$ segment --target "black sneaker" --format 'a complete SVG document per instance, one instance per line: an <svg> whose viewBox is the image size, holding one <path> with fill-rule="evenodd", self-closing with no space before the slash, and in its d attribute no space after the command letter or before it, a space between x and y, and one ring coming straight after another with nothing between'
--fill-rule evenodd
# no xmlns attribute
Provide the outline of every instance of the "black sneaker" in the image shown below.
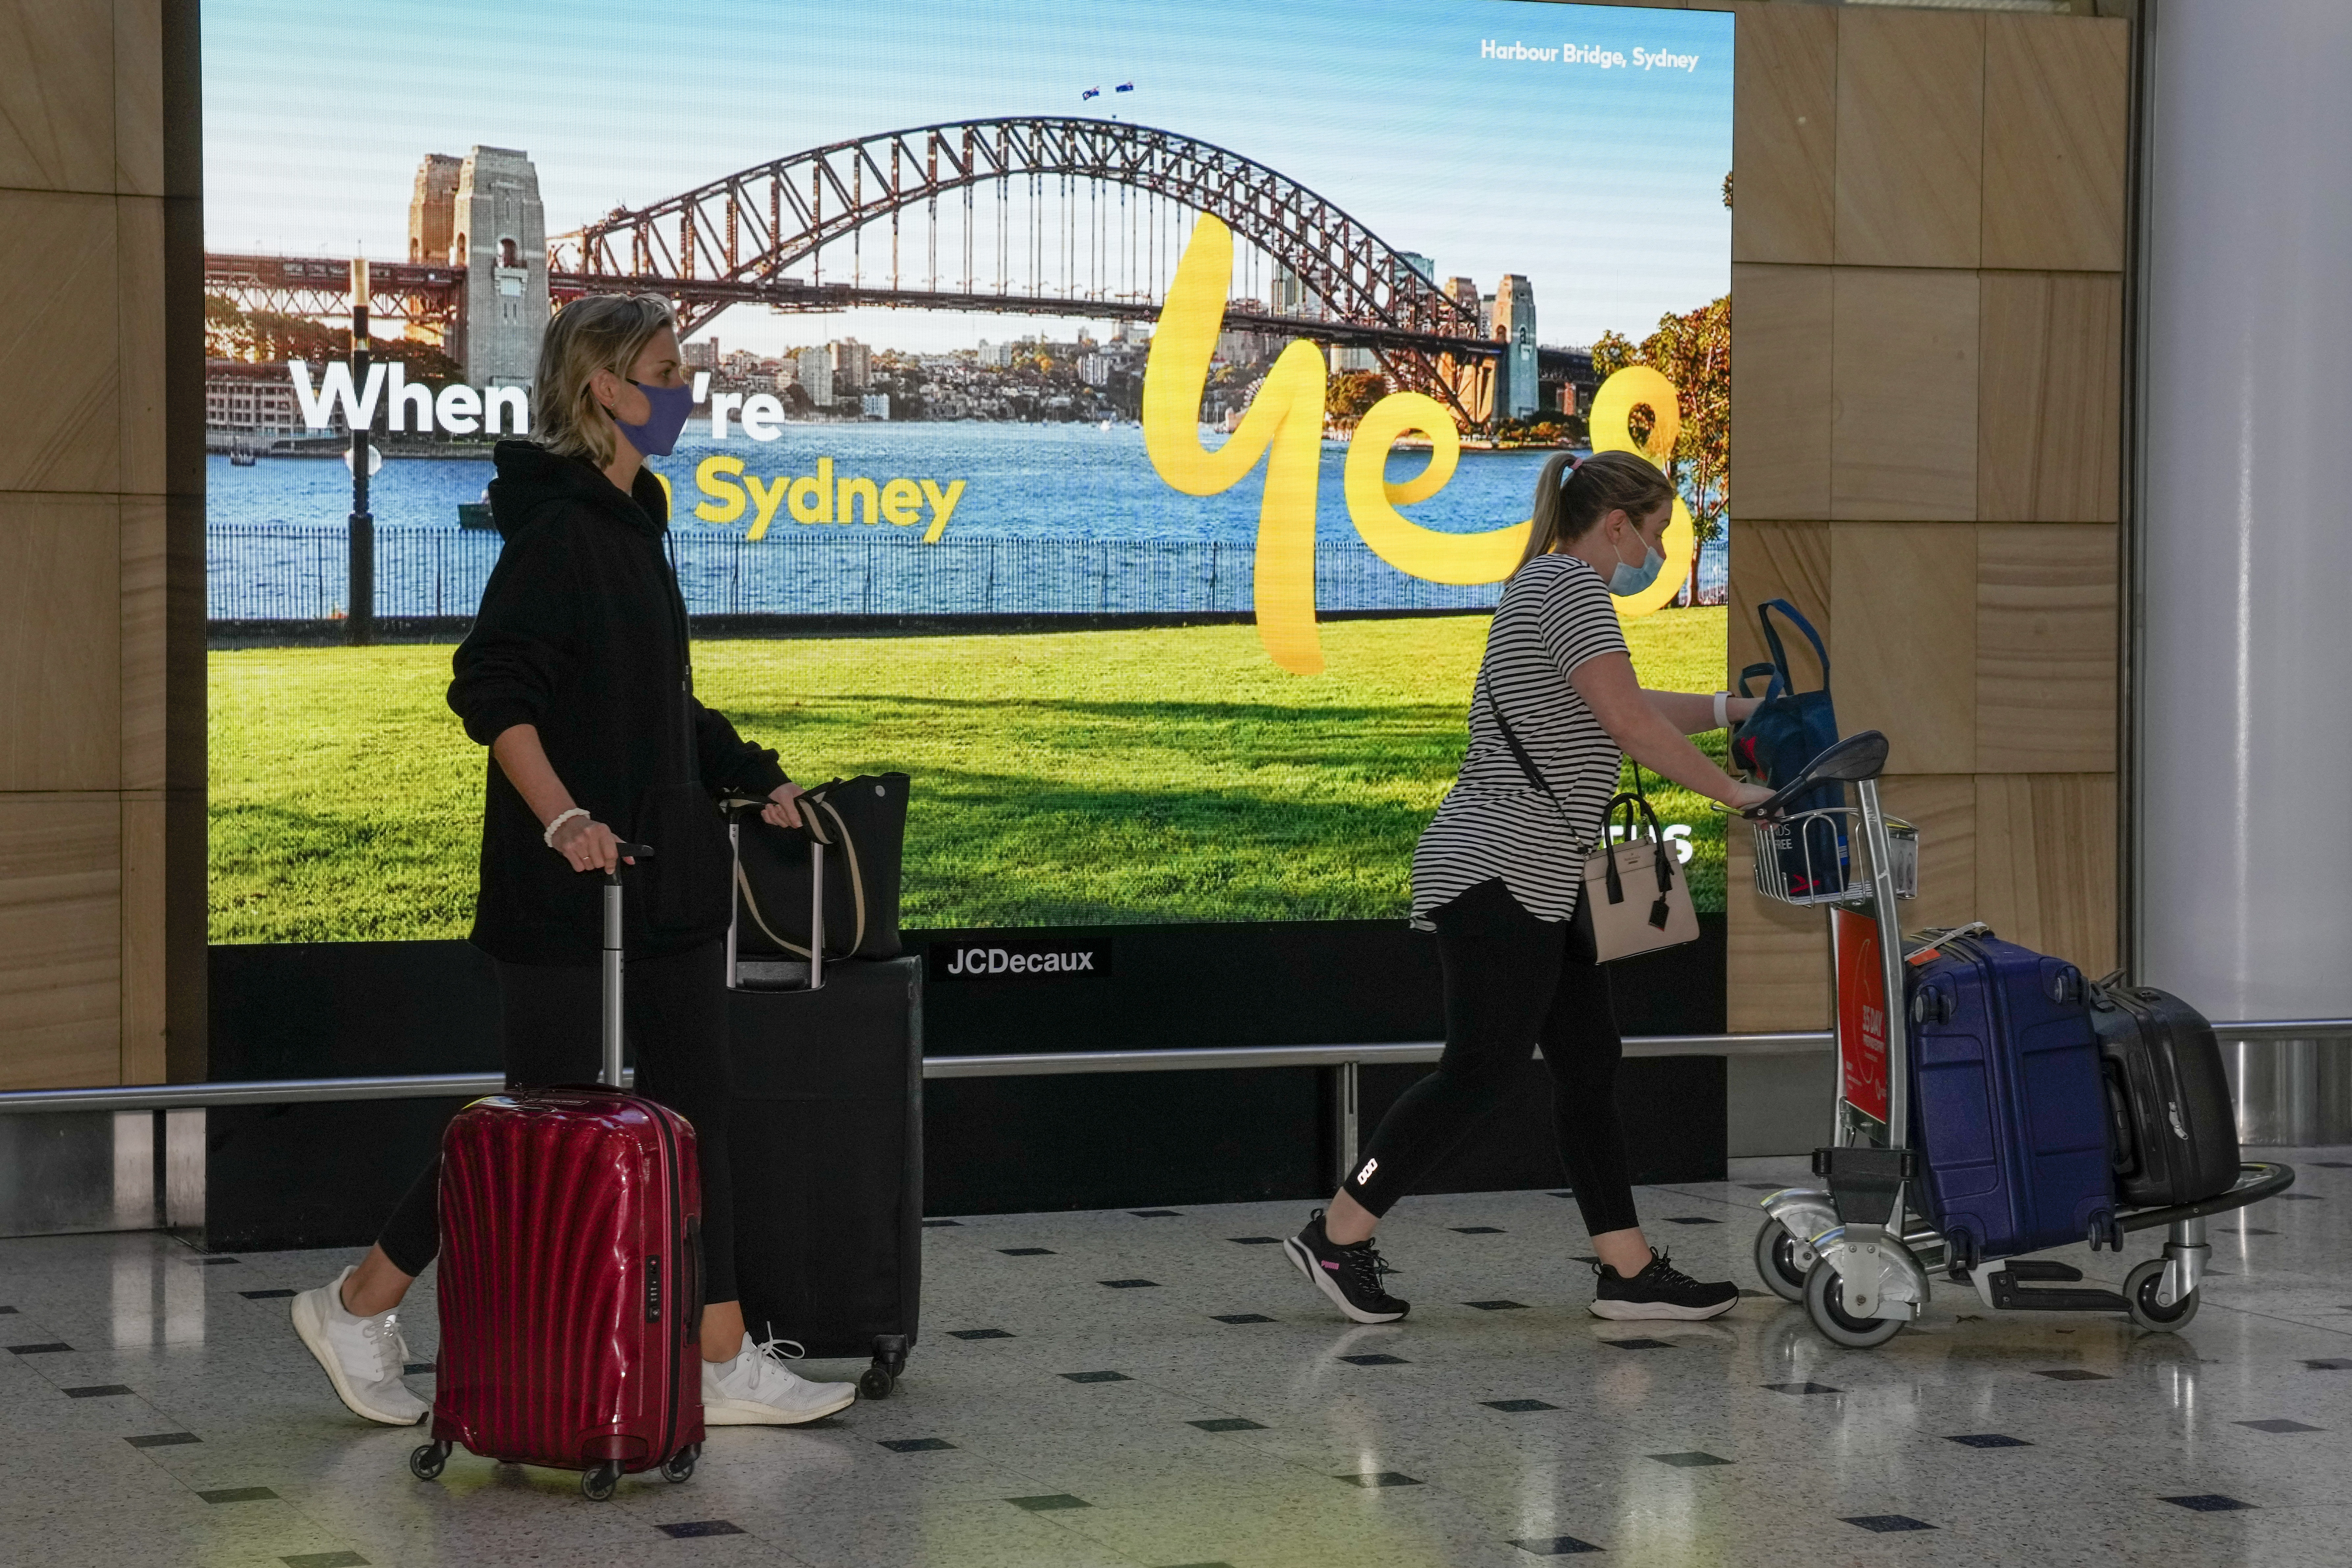
<svg viewBox="0 0 2352 1568"><path fill-rule="evenodd" d="M1381 1286L1381 1277L1393 1271L1370 1239L1349 1247L1332 1243L1325 1233L1324 1210L1317 1209L1299 1234L1283 1242L1284 1250L1297 1268L1351 1320L1364 1324L1399 1321L1408 1313L1410 1304L1388 1294Z"/></svg>
<svg viewBox="0 0 2352 1568"><path fill-rule="evenodd" d="M1697 1321L1712 1318L1730 1310L1739 1300L1738 1287L1732 1282L1702 1283L1672 1267L1669 1255L1652 1247L1652 1262L1630 1279L1605 1264L1591 1264L1596 1279L1595 1297L1589 1309L1597 1317L1620 1321L1661 1320Z"/></svg>

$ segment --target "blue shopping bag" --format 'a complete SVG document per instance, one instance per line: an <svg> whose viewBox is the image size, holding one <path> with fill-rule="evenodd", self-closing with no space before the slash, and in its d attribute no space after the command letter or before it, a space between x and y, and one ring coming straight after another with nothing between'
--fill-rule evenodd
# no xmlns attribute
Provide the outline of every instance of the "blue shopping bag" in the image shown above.
<svg viewBox="0 0 2352 1568"><path fill-rule="evenodd" d="M1768 787L1779 787L1839 739L1829 681L1830 664L1822 640L1806 619L1789 601L1775 599L1759 606L1759 626L1771 656L1770 662L1749 665L1739 675L1739 694L1752 698L1751 678L1769 677L1761 703L1733 733L1730 749L1734 763ZM1846 859L1845 834L1840 818L1816 819L1788 837L1780 851L1783 875L1791 896L1807 897L1837 892L1843 888ZM1776 610L1811 644L1822 674L1819 689L1797 692L1783 644L1771 621ZM1846 805L1845 785L1832 781L1807 791L1790 807L1796 812Z"/></svg>

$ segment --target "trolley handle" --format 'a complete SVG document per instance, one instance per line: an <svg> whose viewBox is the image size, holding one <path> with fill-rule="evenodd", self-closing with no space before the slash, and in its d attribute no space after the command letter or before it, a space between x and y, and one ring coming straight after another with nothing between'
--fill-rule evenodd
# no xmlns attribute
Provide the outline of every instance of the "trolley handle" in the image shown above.
<svg viewBox="0 0 2352 1568"><path fill-rule="evenodd" d="M1826 748L1768 800L1739 813L1750 820L1770 820L1788 815L1790 803L1820 784L1828 782L1858 783L1877 779L1885 769L1890 744L1882 731L1865 731L1843 739Z"/></svg>

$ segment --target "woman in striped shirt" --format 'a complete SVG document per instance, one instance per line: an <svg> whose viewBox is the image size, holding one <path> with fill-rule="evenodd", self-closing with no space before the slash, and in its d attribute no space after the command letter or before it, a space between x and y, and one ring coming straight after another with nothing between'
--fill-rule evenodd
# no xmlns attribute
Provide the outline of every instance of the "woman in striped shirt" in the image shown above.
<svg viewBox="0 0 2352 1568"><path fill-rule="evenodd" d="M1729 777L1685 738L1746 718L1751 700L1645 690L1638 684L1612 598L1646 589L1657 577L1675 493L1663 475L1633 453L1603 453L1583 460L1554 458L1538 479L1527 553L1500 598L1473 695L1467 751L1458 781L1422 837L1413 861L1414 924L1436 931L1444 986L1447 1044L1436 1071L1412 1087L1384 1117L1333 1202L1285 1246L1295 1265L1354 1321L1394 1321L1409 1309L1381 1286L1386 1267L1371 1239L1379 1218L1502 1100L1531 1047L1539 1045L1552 1079L1559 1149L1597 1256L1594 1315L1617 1319L1713 1317L1737 1302L1735 1285L1694 1281L1647 1244L1636 1218L1613 1081L1622 1052L1605 971L1595 963L1589 924L1577 919L1583 858L1600 837L1624 752L1660 775L1737 809L1768 799L1770 792ZM1542 777L1528 778L1506 735L1506 723Z"/></svg>

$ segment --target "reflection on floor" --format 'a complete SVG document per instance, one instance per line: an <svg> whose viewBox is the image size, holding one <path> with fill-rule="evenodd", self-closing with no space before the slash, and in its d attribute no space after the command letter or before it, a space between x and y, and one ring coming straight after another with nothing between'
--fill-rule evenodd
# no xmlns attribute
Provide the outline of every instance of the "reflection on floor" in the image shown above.
<svg viewBox="0 0 2352 1568"><path fill-rule="evenodd" d="M1398 1326L1344 1325L1265 1242L1302 1220L1303 1204L935 1221L923 1338L898 1394L806 1429L720 1431L686 1486L633 1477L610 1504L583 1502L570 1476L454 1456L440 1484L414 1482L403 1462L418 1436L348 1418L286 1327L287 1294L329 1277L342 1254L202 1257L152 1235L0 1241L0 1538L11 1561L56 1564L742 1563L1071 1568L1083 1564L1509 1564L1594 1552L1645 1564L2345 1564L2352 1547L2352 1150L2284 1151L2303 1177L2289 1197L2215 1222L2215 1267L2201 1314L2184 1335L2145 1335L2106 1316L1990 1315L1941 1283L1928 1317L1876 1352L1838 1351L1777 1300L1759 1295L1709 1325L1628 1325L1591 1320L1574 1205L1543 1192L1413 1199L1391 1218L1386 1243L1414 1314ZM1737 1162L1732 1182L1643 1191L1651 1230L1695 1274L1756 1284L1748 1261L1757 1189L1800 1176L1798 1162ZM428 1292L419 1289L410 1337L424 1389L436 1332ZM2120 1279L2113 1255L2080 1256L2093 1279Z"/></svg>

